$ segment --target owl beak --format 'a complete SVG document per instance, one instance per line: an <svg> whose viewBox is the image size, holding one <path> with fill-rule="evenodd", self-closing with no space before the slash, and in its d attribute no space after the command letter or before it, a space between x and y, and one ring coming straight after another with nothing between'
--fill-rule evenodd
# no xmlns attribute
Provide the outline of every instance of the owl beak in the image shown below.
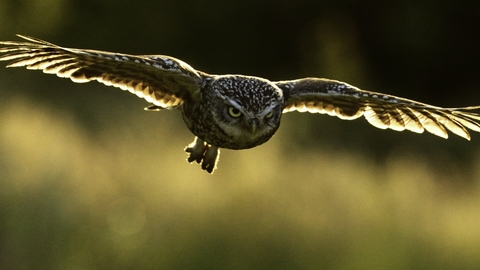
<svg viewBox="0 0 480 270"><path fill-rule="evenodd" d="M250 130L252 137L256 135L257 130L259 122L260 121L256 118L252 118L254 119L250 119L249 122Z"/></svg>

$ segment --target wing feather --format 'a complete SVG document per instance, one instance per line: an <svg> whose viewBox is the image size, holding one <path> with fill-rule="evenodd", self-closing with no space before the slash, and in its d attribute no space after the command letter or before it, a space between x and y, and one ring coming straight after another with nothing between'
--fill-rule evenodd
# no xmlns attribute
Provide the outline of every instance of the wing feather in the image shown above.
<svg viewBox="0 0 480 270"><path fill-rule="evenodd" d="M345 83L333 80L314 78L306 78L297 80L276 82L274 83L284 91L285 101L284 113L294 111L317 113L322 113L348 120L356 119L362 116L372 125L381 129L390 129L398 131L408 130L417 133L422 133L426 131L442 138L448 138L448 131L470 141L469 129L480 133L480 115L470 111L480 109L480 106L476 106L456 108L443 108L422 103L407 99L375 92L365 91Z"/></svg>
<svg viewBox="0 0 480 270"><path fill-rule="evenodd" d="M0 61L11 61L6 67L23 67L34 70L40 70L48 74L54 74L63 78L69 78L78 84L95 80L108 86L113 86L130 92L161 108L176 107L187 97L195 99L200 99L200 90L205 73L197 71L182 61L168 56L156 55L149 55L139 56L92 50L84 50L61 47L32 37L17 35L29 42L4 41L0 45L6 45L0 49Z"/></svg>

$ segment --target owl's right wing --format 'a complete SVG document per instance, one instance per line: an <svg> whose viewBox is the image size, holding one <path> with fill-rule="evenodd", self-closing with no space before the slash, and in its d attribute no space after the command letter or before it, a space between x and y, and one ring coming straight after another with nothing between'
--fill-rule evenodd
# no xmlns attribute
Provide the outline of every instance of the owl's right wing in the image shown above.
<svg viewBox="0 0 480 270"><path fill-rule="evenodd" d="M352 120L364 116L369 123L380 129L392 129L398 131L408 130L418 133L422 133L426 130L433 134L444 138L448 138L447 130L470 141L470 135L467 129L480 132L480 115L469 111L479 109L480 106L456 108L445 108L434 106L403 98L375 92L361 90L346 83L328 79L310 78L296 80L275 82L275 84L283 90L285 98L285 104L284 113L294 111L326 114L348 120Z"/></svg>
<svg viewBox="0 0 480 270"><path fill-rule="evenodd" d="M182 61L169 56L155 55L138 56L100 51L68 48L61 47L32 37L17 35L29 42L10 41L0 42L4 47L0 47L0 61L13 61L6 67L25 67L29 69L41 70L45 73L55 74L60 77L69 78L75 82L81 83L95 80L109 86L117 87L130 92L154 104L153 108L169 108L179 106L185 98L199 99L203 73L197 71Z"/></svg>

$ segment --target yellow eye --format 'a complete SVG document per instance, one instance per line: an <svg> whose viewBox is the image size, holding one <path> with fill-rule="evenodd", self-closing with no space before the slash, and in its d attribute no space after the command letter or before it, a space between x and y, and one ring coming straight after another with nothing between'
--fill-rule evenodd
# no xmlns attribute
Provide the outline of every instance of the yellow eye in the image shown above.
<svg viewBox="0 0 480 270"><path fill-rule="evenodd" d="M242 114L240 110L234 107L229 107L228 111L230 115L231 116L235 118L237 118L241 116Z"/></svg>
<svg viewBox="0 0 480 270"><path fill-rule="evenodd" d="M271 119L269 118L273 117L274 113L275 112L271 111L265 115L266 120L267 119Z"/></svg>

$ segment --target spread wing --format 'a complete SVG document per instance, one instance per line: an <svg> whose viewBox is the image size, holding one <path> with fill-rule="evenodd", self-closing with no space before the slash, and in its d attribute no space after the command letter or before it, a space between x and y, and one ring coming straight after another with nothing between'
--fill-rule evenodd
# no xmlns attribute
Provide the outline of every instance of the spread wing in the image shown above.
<svg viewBox="0 0 480 270"><path fill-rule="evenodd" d="M139 56L92 50L75 49L61 47L35 38L17 35L29 42L20 42L12 41L0 42L5 47L0 47L0 61L13 61L6 67L25 67L29 69L43 70L44 73L55 74L60 77L69 78L75 82L82 83L95 80L109 86L117 87L130 92L154 104L151 108L168 108L177 106L186 98L200 98L200 91L203 73L197 71L182 61L168 56L156 55L145 55Z"/></svg>
<svg viewBox="0 0 480 270"><path fill-rule="evenodd" d="M348 84L333 80L314 78L306 78L297 80L276 82L274 83L284 91L285 99L284 113L294 111L326 114L348 120L352 120L364 116L369 123L380 129L392 129L398 131L409 130L420 134L425 130L433 134L444 138L448 138L447 130L470 141L470 135L467 129L480 132L480 115L470 110L480 109L480 106L456 108L445 108L433 106L407 99L379 93L361 90Z"/></svg>

